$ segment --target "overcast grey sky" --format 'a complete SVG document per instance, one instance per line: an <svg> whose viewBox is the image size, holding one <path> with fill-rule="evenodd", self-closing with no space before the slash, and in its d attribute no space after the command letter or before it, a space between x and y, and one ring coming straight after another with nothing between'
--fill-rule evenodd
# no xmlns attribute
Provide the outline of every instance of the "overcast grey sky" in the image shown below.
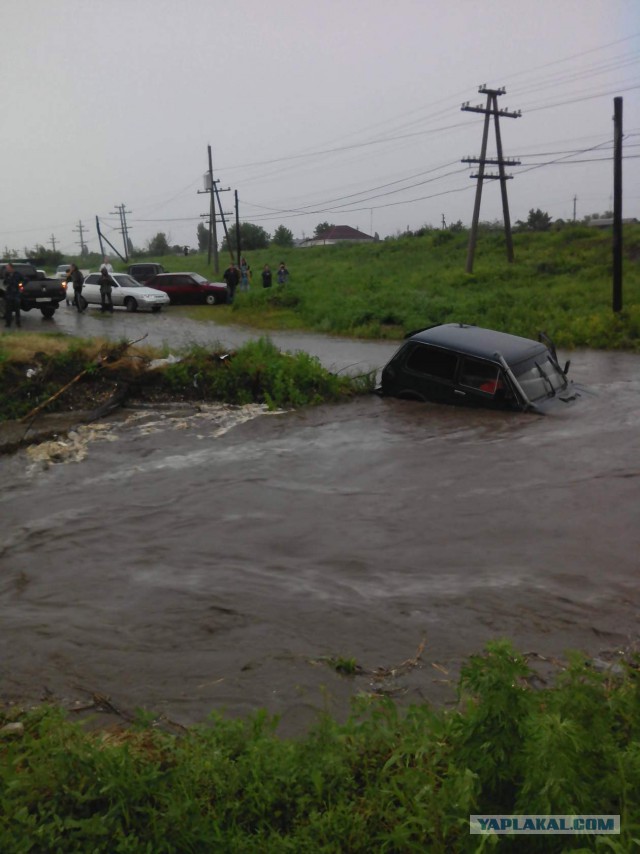
<svg viewBox="0 0 640 854"><path fill-rule="evenodd" d="M541 208L556 218L572 218L575 201L577 218L612 207L613 97L624 97L624 217L640 215L640 0L271 0L2 0L3 45L0 54L0 89L2 93L0 250L55 243L66 253L78 252L78 221L84 225L89 249L97 250L96 215L110 239L121 246L116 205L126 204L131 239L139 247L160 230L174 243L197 245L195 228L208 207L208 196L200 195L210 143L219 186L238 190L241 220L259 224L271 233L282 223L298 237L311 235L319 221L346 224L383 237L423 225L471 221L475 183L461 158L480 154L483 115L460 111L462 102L485 103L478 86L506 87L499 105L523 116L500 120L504 155L522 160L508 185L512 221L526 218L530 208ZM481 220L502 218L498 182L488 182L483 193ZM222 195L224 211L233 211L233 192ZM492 128L488 154L496 154Z"/></svg>

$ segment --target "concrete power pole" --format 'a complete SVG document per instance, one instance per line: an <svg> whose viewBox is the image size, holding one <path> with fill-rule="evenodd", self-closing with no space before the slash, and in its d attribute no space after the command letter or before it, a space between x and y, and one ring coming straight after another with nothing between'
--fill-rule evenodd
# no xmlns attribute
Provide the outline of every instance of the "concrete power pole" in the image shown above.
<svg viewBox="0 0 640 854"><path fill-rule="evenodd" d="M477 237L483 181L488 178L500 180L504 224L507 249L507 257L510 264L514 260L511 228L506 187L506 181L513 177L505 174L505 166L520 165L520 161L505 159L503 155L499 121L500 116L516 118L521 117L521 111L514 112L498 109L497 97L506 93L505 88L491 90L484 85L477 91L487 95L486 104L473 107L467 102L462 105L461 110L485 114L485 117L480 158L463 158L462 162L479 164L478 172L471 178L477 178L477 187L467 257L466 272L472 273ZM490 115L494 115L497 159L488 159L486 154L490 120ZM485 173L486 164L497 165L499 170L498 174Z"/></svg>
<svg viewBox="0 0 640 854"><path fill-rule="evenodd" d="M117 213L119 215L121 226L119 230L123 236L124 251L125 261L128 262L129 258L128 251L129 253L129 240L128 229L126 219L126 215L132 211L126 211L124 203L120 206L116 205L116 211L110 212L113 214Z"/></svg>
<svg viewBox="0 0 640 854"><path fill-rule="evenodd" d="M53 251L55 252L56 250L56 239L53 234L52 234L50 238L50 243L51 241Z"/></svg>
<svg viewBox="0 0 640 854"><path fill-rule="evenodd" d="M204 176L205 189L201 191L197 194L206 193L210 194L209 215L202 214L203 219L208 217L209 223L208 246L208 256L207 263L211 265L211 256L213 250L214 262L214 270L217 275L219 272L219 261L217 231L217 226L216 201L220 207L221 220L223 224L226 235L226 224L224 220L224 215L220 205L219 192L226 192L229 188L222 190L218 189L219 180L213 178L211 145L208 145L208 170Z"/></svg>
<svg viewBox="0 0 640 854"><path fill-rule="evenodd" d="M79 221L77 228L73 229L74 232L79 233L79 241L77 241L80 246L80 252L81 256L85 254L85 250L88 250L84 242L84 236L83 238L84 231L84 227L81 221Z"/></svg>

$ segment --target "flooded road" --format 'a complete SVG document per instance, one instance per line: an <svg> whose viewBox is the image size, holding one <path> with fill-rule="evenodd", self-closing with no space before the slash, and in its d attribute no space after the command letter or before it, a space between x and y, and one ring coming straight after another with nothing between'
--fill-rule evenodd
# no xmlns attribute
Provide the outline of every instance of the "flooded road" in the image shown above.
<svg viewBox="0 0 640 854"><path fill-rule="evenodd" d="M144 343L174 352L193 344L232 349L262 334L269 337L280 349L292 351L302 350L318 357L329 370L357 373L383 367L397 347L397 342L356 341L352 339L331 337L302 332L258 332L239 326L215 324L216 307L211 307L212 322L195 321L187 317L188 307L173 307L158 314L143 312L130 313L116 308L113 314L104 315L92 308L80 315L73 309L68 309L63 305L51 320L45 320L33 312L27 315L23 325L33 331L57 331L82 337L104 336L112 339L133 341L144 337Z"/></svg>
<svg viewBox="0 0 640 854"><path fill-rule="evenodd" d="M300 732L323 708L342 715L352 694L384 692L408 702L448 700L460 662L491 638L509 636L520 650L558 658L572 647L606 659L639 644L640 357L628 354L572 353L572 375L596 393L551 416L463 410L373 397L291 413L267 414L259 407L125 411L119 418L84 428L57 447L47 446L0 458L2 535L0 542L0 699L38 700L50 695L70 706L101 692L121 708L143 707L186 724L204 719L213 708L241 715L261 707L282 715L282 732ZM311 341L326 365L383 364L394 345L326 340L315 336L272 336ZM328 659L354 659L363 670L354 676L339 675ZM138 317L123 314L126 338L137 337L128 320ZM411 661L424 641L420 662Z"/></svg>

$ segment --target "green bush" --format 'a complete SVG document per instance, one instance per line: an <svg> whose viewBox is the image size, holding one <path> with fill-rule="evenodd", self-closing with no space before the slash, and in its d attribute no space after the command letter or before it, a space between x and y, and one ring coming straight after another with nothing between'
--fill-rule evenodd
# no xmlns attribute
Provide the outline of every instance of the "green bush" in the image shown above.
<svg viewBox="0 0 640 854"><path fill-rule="evenodd" d="M261 712L244 721L216 717L178 737L152 728L147 715L132 729L115 734L88 731L66 719L62 710L48 707L0 712L0 724L22 721L24 735L0 735L0 850L5 854L24 852L286 852L310 851L471 852L497 847L505 852L547 852L605 850L628 853L640 846L640 660L627 661L619 675L598 672L577 655L552 687L533 690L534 671L508 643L500 640L465 665L459 684L460 702L454 710L435 710L424 704L401 712L393 702L359 697L346 724L340 724L325 716L302 740L283 740L275 735L276 720ZM529 814L621 814L620 837L470 837L470 813Z"/></svg>

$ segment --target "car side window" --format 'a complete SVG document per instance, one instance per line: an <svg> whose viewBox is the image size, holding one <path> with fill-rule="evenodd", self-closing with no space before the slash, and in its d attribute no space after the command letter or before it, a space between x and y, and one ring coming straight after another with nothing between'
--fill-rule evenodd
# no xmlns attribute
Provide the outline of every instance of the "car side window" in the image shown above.
<svg viewBox="0 0 640 854"><path fill-rule="evenodd" d="M502 384L499 367L489 363L470 358L465 358L463 362L460 374L459 383L464 386L494 395L498 389L502 388Z"/></svg>
<svg viewBox="0 0 640 854"><path fill-rule="evenodd" d="M442 379L452 381L454 377L457 364L457 355L424 345L417 345L408 356L406 365L407 369Z"/></svg>
<svg viewBox="0 0 640 854"><path fill-rule="evenodd" d="M98 281L98 276L97 274L94 274L87 276L84 283L87 284L96 284Z"/></svg>
<svg viewBox="0 0 640 854"><path fill-rule="evenodd" d="M189 287L192 283L190 277L186 276L177 276L175 279L175 284L181 287Z"/></svg>

